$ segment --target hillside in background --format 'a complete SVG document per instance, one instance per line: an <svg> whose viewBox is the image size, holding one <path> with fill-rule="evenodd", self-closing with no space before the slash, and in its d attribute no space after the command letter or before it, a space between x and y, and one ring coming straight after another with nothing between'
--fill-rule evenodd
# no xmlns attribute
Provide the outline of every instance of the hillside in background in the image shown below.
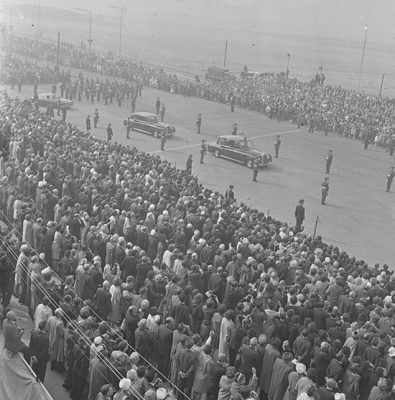
<svg viewBox="0 0 395 400"><path fill-rule="evenodd" d="M202 73L210 65L223 63L225 41L228 40L228 51L227 64L233 71L240 71L245 63L253 70L282 71L286 68L287 53L291 54L290 73L302 79L311 79L322 63L328 82L338 83L348 87L355 87L360 64L365 23L369 26L362 85L365 90L377 91L382 73L386 73L384 93L391 94L394 88L391 75L395 69L395 26L392 19L395 14L395 2L390 0L375 2L371 0L209 0L146 0L142 1L118 0L98 1L23 0L12 2L14 28L32 36L37 31L38 15L40 9L40 29L44 37L56 38L57 30L61 31L63 39L72 41L77 44L88 39L88 16L72 9L80 7L93 10L92 34L96 48L111 48L116 53L118 48L119 26L119 11L109 6L127 7L123 25L123 54L144 61L162 65L170 65L194 73ZM9 25L10 15L10 2L3 4L4 21Z"/></svg>

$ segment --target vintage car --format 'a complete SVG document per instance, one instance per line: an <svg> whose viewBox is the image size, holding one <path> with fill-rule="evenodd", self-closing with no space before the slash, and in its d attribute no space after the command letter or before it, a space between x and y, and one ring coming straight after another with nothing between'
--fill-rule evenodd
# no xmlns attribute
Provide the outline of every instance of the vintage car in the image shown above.
<svg viewBox="0 0 395 400"><path fill-rule="evenodd" d="M207 150L218 158L223 157L243 164L252 169L255 161L258 160L259 166L263 167L271 165L272 161L272 157L271 155L260 151L255 148L253 142L246 137L231 135L223 135L218 138L216 143L209 143L207 149Z"/></svg>
<svg viewBox="0 0 395 400"><path fill-rule="evenodd" d="M51 106L55 108L57 108L60 100L61 107L65 107L69 110L73 105L73 101L63 98L57 96L52 93L41 93L43 94L38 94L37 102L40 107L47 107Z"/></svg>
<svg viewBox="0 0 395 400"><path fill-rule="evenodd" d="M146 112L138 112L132 114L129 120L131 124L131 129L137 131L152 135L153 136L159 138L162 134L162 132L165 132L166 137L172 137L175 132L175 127L166 123L160 122L158 115L152 113Z"/></svg>

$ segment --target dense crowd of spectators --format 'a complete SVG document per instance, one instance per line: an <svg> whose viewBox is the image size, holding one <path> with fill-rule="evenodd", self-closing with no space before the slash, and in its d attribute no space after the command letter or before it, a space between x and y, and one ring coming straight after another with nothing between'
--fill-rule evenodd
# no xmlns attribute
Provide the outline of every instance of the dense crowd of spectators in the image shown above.
<svg viewBox="0 0 395 400"><path fill-rule="evenodd" d="M6 349L12 354L20 351L30 360L39 378L44 381L48 360L52 370L65 373L64 387L73 399L184 399L233 400L256 398L275 400L381 400L394 398L395 356L395 277L388 265L369 265L339 249L245 205L237 202L233 190L224 188L224 194L206 189L187 171L178 169L158 156L93 138L72 125L39 112L30 101L13 100L6 95L0 101L0 209L3 222L9 227L1 233L2 247L0 254L0 294L6 317L3 325ZM8 311L12 293L28 308L36 327L28 347L21 342L14 311Z"/></svg>
<svg viewBox="0 0 395 400"><path fill-rule="evenodd" d="M122 58L115 58L112 53L105 55L88 51L85 47L78 48L66 42L61 42L59 53L59 64L132 81L139 80L146 85L154 86L162 90L188 96L195 96L222 103L233 102L240 107L261 112L270 117L293 122L299 126L306 125L325 132L332 132L345 136L358 139L366 139L380 145L387 146L394 121L394 101L390 99L352 90L343 89L339 86L325 85L318 79L314 79L310 82L303 82L297 79L292 79L283 74L263 74L256 76L216 82L180 78L161 69L151 67ZM14 36L12 48L15 53L54 63L57 57L57 46L53 43Z"/></svg>

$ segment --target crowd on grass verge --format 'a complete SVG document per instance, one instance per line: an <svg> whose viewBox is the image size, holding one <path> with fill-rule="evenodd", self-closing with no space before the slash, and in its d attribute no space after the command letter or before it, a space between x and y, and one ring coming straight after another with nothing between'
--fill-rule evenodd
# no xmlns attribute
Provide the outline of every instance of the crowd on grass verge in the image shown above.
<svg viewBox="0 0 395 400"><path fill-rule="evenodd" d="M64 387L74 400L133 399L161 400L165 398L223 400L257 399L280 400L386 400L395 398L395 276L388 265L371 265L302 232L236 200L234 191L213 192L203 187L196 178L154 155L93 138L72 125L39 112L29 100L10 99L6 94L0 101L0 207L4 228L1 233L0 274L0 294L3 304L5 347L11 356L21 351L44 383L46 367L65 375ZM13 293L28 309L36 325L28 347L21 340L22 332L9 302Z"/></svg>
<svg viewBox="0 0 395 400"><path fill-rule="evenodd" d="M64 66L122 79L142 85L153 86L165 91L188 96L194 96L222 103L234 103L236 106L261 112L280 121L291 121L299 126L308 125L311 131L317 130L324 131L326 135L330 132L356 139L366 139L370 142L386 147L389 142L395 115L394 100L357 91L344 89L339 86L324 85L322 80L314 79L310 82L303 82L297 79L290 79L284 74L266 74L252 78L247 77L234 80L215 82L180 78L161 69L151 67L122 58L116 58L111 53L106 55L88 51L86 47L78 48L69 43L61 42L59 54L59 64ZM56 44L27 38L14 35L11 47L12 52L21 56L33 58L50 63L56 63L58 55ZM103 84L104 80L98 78L95 83L92 79L89 90L94 97L103 95L108 88ZM11 74L16 80L23 81L24 77L17 73L17 69L11 68ZM63 74L63 87L72 86L67 74ZM68 91L72 97L77 98L78 87L74 90L70 87ZM122 88L115 88L123 97Z"/></svg>

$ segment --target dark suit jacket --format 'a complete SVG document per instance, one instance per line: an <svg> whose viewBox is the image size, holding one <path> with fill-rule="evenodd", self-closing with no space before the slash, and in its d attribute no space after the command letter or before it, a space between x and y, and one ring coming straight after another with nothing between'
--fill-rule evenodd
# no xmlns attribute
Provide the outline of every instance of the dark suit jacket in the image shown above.
<svg viewBox="0 0 395 400"><path fill-rule="evenodd" d="M6 319L3 323L3 327L5 342L5 348L12 353L16 353L22 350L26 347L24 343L23 343L21 339L22 335L19 331L18 327L17 326Z"/></svg>
<svg viewBox="0 0 395 400"><path fill-rule="evenodd" d="M81 296L82 300L84 300L89 299L93 301L96 293L97 287L93 278L90 274L89 272L85 272L81 277L81 288L82 288L81 292Z"/></svg>
<svg viewBox="0 0 395 400"><path fill-rule="evenodd" d="M32 355L36 356L39 361L49 361L49 337L47 333L38 330L33 332L32 333L29 346L29 349Z"/></svg>

